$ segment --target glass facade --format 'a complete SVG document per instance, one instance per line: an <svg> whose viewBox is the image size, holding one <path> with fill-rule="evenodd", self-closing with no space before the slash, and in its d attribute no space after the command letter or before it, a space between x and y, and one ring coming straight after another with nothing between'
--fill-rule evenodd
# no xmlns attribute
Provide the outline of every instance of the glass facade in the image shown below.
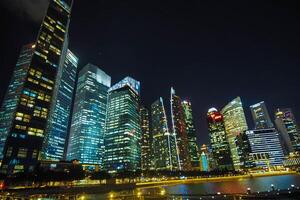
<svg viewBox="0 0 300 200"><path fill-rule="evenodd" d="M255 127L255 129L262 129L273 128L273 124L271 121L267 108L264 101L263 103L263 101L256 104L250 106L250 108L254 123Z"/></svg>
<svg viewBox="0 0 300 200"><path fill-rule="evenodd" d="M275 113L275 123L277 128L281 135L281 137L283 141L286 153L289 153L295 151L300 151L300 131L296 122L296 120L292 111L289 107L284 109L277 109Z"/></svg>
<svg viewBox="0 0 300 200"><path fill-rule="evenodd" d="M232 160L233 160L234 167L235 171L240 169L241 162L240 164L240 158L238 154L236 145L235 140L236 136L245 131L249 129L248 128L246 120L245 115L240 97L237 97L230 102L222 109L221 114L223 115L224 119L225 130L226 132L230 147Z"/></svg>
<svg viewBox="0 0 300 200"><path fill-rule="evenodd" d="M113 173L124 171L135 171L141 169L141 137L140 114L140 82L135 80L130 77L126 77L121 81L110 88L108 96L108 102L105 137L105 168L108 172Z"/></svg>
<svg viewBox="0 0 300 200"><path fill-rule="evenodd" d="M172 128L172 132L175 136L176 138L178 157L179 170L188 171L192 170L191 160L190 158L189 149L189 145L186 126L184 115L184 112L182 104L181 98L175 94L175 90L171 87L171 95L170 99L171 105L171 110Z"/></svg>
<svg viewBox="0 0 300 200"><path fill-rule="evenodd" d="M163 100L161 97L151 105L151 127L153 140L152 143L152 147L154 163L154 168L157 170L178 170L178 160L176 145L176 139L172 133L171 135L168 128L168 124L164 105Z"/></svg>
<svg viewBox="0 0 300 200"><path fill-rule="evenodd" d="M212 157L214 161L217 168L221 170L231 170L233 169L233 165L230 150L230 148L227 136L225 130L223 115L214 108L212 108L208 110L207 116L208 128L210 139L211 146L212 150Z"/></svg>
<svg viewBox="0 0 300 200"><path fill-rule="evenodd" d="M152 166L151 159L151 141L149 125L149 112L145 107L141 107L140 109L141 123L141 134L142 132L141 141L141 169L144 170L150 170Z"/></svg>
<svg viewBox="0 0 300 200"><path fill-rule="evenodd" d="M62 52L64 48L69 25L72 0L50 0L46 14L40 28L36 42L34 45L34 52L31 59L21 91L18 101L10 130L6 142L4 149L4 156L1 168L3 173L13 173L33 170L39 157L43 142L47 124L48 117L51 110L51 104L54 92L58 70L62 57ZM20 157L19 152L23 152Z"/></svg>
<svg viewBox="0 0 300 200"><path fill-rule="evenodd" d="M267 167L282 166L284 157L283 150L280 142L280 138L278 132L273 128L269 129L265 129L253 130L246 131L246 134L248 138L251 149L250 157L251 161L255 164L255 167Z"/></svg>
<svg viewBox="0 0 300 200"><path fill-rule="evenodd" d="M186 126L186 130L188 139L189 149L189 153L191 161L192 169L199 169L200 165L199 160L200 162L199 150L197 142L196 134L196 130L194 125L194 121L193 119L191 102L187 100L183 100L185 101L182 101L182 105L183 109L185 122Z"/></svg>
<svg viewBox="0 0 300 200"><path fill-rule="evenodd" d="M3 157L3 151L6 139L11 129L19 99L20 99L22 88L25 82L28 69L34 52L34 44L29 44L22 47L20 54L11 79L8 89L4 98L0 112L0 159L4 158Z"/></svg>
<svg viewBox="0 0 300 200"><path fill-rule="evenodd" d="M111 77L96 66L88 63L84 68L80 70L78 76L75 99L74 103L70 133L67 155L67 160L77 159L84 164L98 165L103 169L104 147L104 140L105 124L107 108L107 98L108 92L111 82Z"/></svg>
<svg viewBox="0 0 300 200"><path fill-rule="evenodd" d="M52 111L50 114L43 144L42 153L42 159L47 160L62 160L64 156L66 143L68 134L68 129L70 122L71 107L73 104L73 95L75 84L77 67L78 65L78 58L69 50L67 50L65 56L64 62L60 67L57 77L57 81L56 86L54 92L55 94L53 100Z"/></svg>

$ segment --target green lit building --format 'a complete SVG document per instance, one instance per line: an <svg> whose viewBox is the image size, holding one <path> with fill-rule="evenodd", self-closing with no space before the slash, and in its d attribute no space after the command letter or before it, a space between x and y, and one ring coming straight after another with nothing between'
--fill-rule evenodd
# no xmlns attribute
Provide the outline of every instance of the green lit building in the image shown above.
<svg viewBox="0 0 300 200"><path fill-rule="evenodd" d="M52 108L52 100L55 94L54 89L57 84L57 79L58 69L63 59L63 51L65 48L70 19L72 0L50 0L48 8L45 16L40 27L36 42L31 46L32 50L26 46L28 54L24 53L25 49L22 50L17 66L21 68L19 72L21 77L13 75L19 80L12 80L11 84L18 82L16 86L9 86L9 88L17 87L16 95L13 99L9 92L5 102L11 102L16 104L8 110L2 111L10 113L4 116L9 116L11 121L10 125L4 125L4 132L1 132L1 139L7 136L3 150L3 156L1 170L4 173L12 173L32 171L40 158L40 154L42 147L50 113ZM28 56L32 53L29 51L33 51L31 58L27 60L24 58L25 63L20 63L22 55Z"/></svg>
<svg viewBox="0 0 300 200"><path fill-rule="evenodd" d="M126 77L109 89L105 136L105 156L104 165L106 170L111 173L126 171L135 171L141 169L141 137L140 114L140 82L130 77Z"/></svg>
<svg viewBox="0 0 300 200"><path fill-rule="evenodd" d="M197 145L196 130L194 124L194 122L192 112L192 106L190 101L186 100L184 100L183 102L182 100L182 105L184 113L184 117L185 121L187 134L189 147L189 153L191 161L192 169L197 170L195 169L199 169L200 165L199 160L200 160L198 144Z"/></svg>
<svg viewBox="0 0 300 200"><path fill-rule="evenodd" d="M220 170L233 170L233 164L231 156L230 148L227 136L225 131L224 120L223 115L214 108L210 108L208 111L207 116L208 129L212 151L212 159L214 160L216 168Z"/></svg>
<svg viewBox="0 0 300 200"><path fill-rule="evenodd" d="M244 111L242 103L240 97L238 97L229 102L221 111L222 116L223 114L224 120L225 130L230 147L231 155L233 161L234 167L235 170L239 170L241 165L240 157L237 151L237 147L235 141L236 136L242 133L247 130L248 130L248 126L246 120Z"/></svg>
<svg viewBox="0 0 300 200"><path fill-rule="evenodd" d="M151 128L153 140L152 143L152 149L153 153L154 165L155 170L168 170L173 171L179 169L178 164L178 159L176 143L176 139L173 134L169 132L167 119L163 101L161 97L151 105Z"/></svg>
<svg viewBox="0 0 300 200"><path fill-rule="evenodd" d="M73 109L72 119L69 140L67 154L67 159L70 160L77 159L83 164L91 166L99 165L101 169L103 168L104 148L105 121L106 119L108 90L111 84L111 77L95 65L91 64L88 64L79 71L78 78L75 99Z"/></svg>

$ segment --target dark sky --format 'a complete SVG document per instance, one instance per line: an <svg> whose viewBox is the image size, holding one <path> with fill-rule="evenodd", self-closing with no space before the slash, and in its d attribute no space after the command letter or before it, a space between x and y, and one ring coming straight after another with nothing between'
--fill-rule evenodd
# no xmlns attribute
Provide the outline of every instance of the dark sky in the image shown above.
<svg viewBox="0 0 300 200"><path fill-rule="evenodd" d="M284 1L277 3L273 1L201 1L197 0L181 1L114 1L94 0L84 1L75 0L70 27L70 48L80 59L80 67L89 62L99 66L112 77L113 83L129 75L141 81L142 87L142 100L147 107L160 96L164 97L165 104L169 104L169 94L171 86L175 87L178 95L191 100L200 143L208 143L208 136L205 116L208 108L214 106L220 109L237 96L241 96L250 128L253 123L250 117L249 105L264 100L273 119L273 110L278 107L291 107L300 121L300 80L299 76L300 68L300 18L299 7L296 3ZM34 40L37 34L42 11L45 1L35 0L4 0L1 4L1 28L0 89L1 100L5 92L21 46Z"/></svg>

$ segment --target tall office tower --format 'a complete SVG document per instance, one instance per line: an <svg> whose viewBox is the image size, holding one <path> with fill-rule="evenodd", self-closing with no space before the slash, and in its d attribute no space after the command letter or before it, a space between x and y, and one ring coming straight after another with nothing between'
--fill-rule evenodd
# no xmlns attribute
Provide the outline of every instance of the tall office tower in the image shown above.
<svg viewBox="0 0 300 200"><path fill-rule="evenodd" d="M236 136L245 131L249 129L248 128L243 108L242 103L240 97L238 97L229 102L221 111L222 116L223 114L224 120L225 129L230 147L231 155L233 161L234 167L235 170L239 170L241 165L239 156L238 154L236 145L235 140Z"/></svg>
<svg viewBox="0 0 300 200"><path fill-rule="evenodd" d="M141 139L141 169L144 170L150 170L152 166L151 165L151 140L149 126L149 113L148 111L145 107L141 107L140 109L141 123L141 134L142 132Z"/></svg>
<svg viewBox="0 0 300 200"><path fill-rule="evenodd" d="M216 167L217 165L218 169L222 170L226 169L231 170L233 169L233 164L231 156L230 148L227 136L225 130L223 115L214 108L210 108L208 111L207 116L208 129L209 133L212 151L212 156L215 163L216 161Z"/></svg>
<svg viewBox="0 0 300 200"><path fill-rule="evenodd" d="M163 101L161 97L151 105L151 127L153 140L152 145L154 164L154 168L157 170L172 170L170 171L178 170L178 159L176 143L176 139L174 135L169 132L167 119Z"/></svg>
<svg viewBox="0 0 300 200"><path fill-rule="evenodd" d="M200 156L200 171L207 171L205 172L209 171L209 166L208 155L203 152L202 152Z"/></svg>
<svg viewBox="0 0 300 200"><path fill-rule="evenodd" d="M6 139L12 127L15 116L15 114L20 96L21 96L22 88L26 80L27 73L34 51L34 44L29 44L22 47L18 60L16 65L6 94L4 98L2 106L0 112L0 159L3 160L3 151Z"/></svg>
<svg viewBox="0 0 300 200"><path fill-rule="evenodd" d="M262 129L273 128L273 124L271 121L268 111L264 102L263 101L256 104L250 106L250 108L252 115L255 126L255 129Z"/></svg>
<svg viewBox="0 0 300 200"><path fill-rule="evenodd" d="M57 81L56 86L54 90L54 97L52 100L52 109L49 116L47 128L45 132L45 137L43 142L42 153L42 159L47 160L62 160L64 156L66 143L68 134L68 129L70 122L71 107L73 104L73 95L75 84L76 75L78 63L78 58L69 50L67 50L65 55L64 64L60 65L59 70L57 76Z"/></svg>
<svg viewBox="0 0 300 200"><path fill-rule="evenodd" d="M200 160L198 144L197 145L196 130L194 125L194 121L193 119L191 102L187 100L183 100L185 101L182 101L182 105L183 109L185 122L186 126L186 130L188 139L189 153L191 161L192 169L199 169L200 165L199 160Z"/></svg>
<svg viewBox="0 0 300 200"><path fill-rule="evenodd" d="M275 123L277 128L280 133L282 138L283 138L285 148L287 152L288 153L289 153L293 151L300 151L300 131L297 125L296 120L291 109L290 108L286 108L284 109L277 109L275 113Z"/></svg>
<svg viewBox="0 0 300 200"><path fill-rule="evenodd" d="M184 171L188 171L192 170L191 160L190 158L189 149L189 145L186 126L183 107L181 103L182 102L180 97L175 94L175 90L171 87L171 95L170 99L171 105L171 111L172 129L172 133L175 135L177 144L178 158L179 169Z"/></svg>
<svg viewBox="0 0 300 200"><path fill-rule="evenodd" d="M236 136L236 137L235 141L237 149L237 152L239 156L240 162L240 168L244 170L254 167L253 162L251 157L250 159L251 148L248 137L246 133L246 131L245 131Z"/></svg>
<svg viewBox="0 0 300 200"><path fill-rule="evenodd" d="M100 165L101 169L103 167L104 147L104 138L106 114L107 100L108 90L111 84L111 77L96 66L88 63L84 68L79 71L77 85L72 117L67 155L67 160L78 159L82 164L95 165Z"/></svg>
<svg viewBox="0 0 300 200"><path fill-rule="evenodd" d="M272 128L268 129L262 129L245 131L248 138L251 149L251 151L250 155L251 159L255 165L255 167L271 167L282 166L284 157L283 150L280 142L279 135L275 128Z"/></svg>
<svg viewBox="0 0 300 200"><path fill-rule="evenodd" d="M140 114L139 110L140 108L140 82L130 77L126 77L118 83L113 86L109 89L107 115L107 120L105 136L105 167L110 173L114 173L122 171L135 171L141 169L141 137Z"/></svg>
<svg viewBox="0 0 300 200"><path fill-rule="evenodd" d="M56 77L62 57L66 36L68 32L69 22L72 4L72 0L51 0L45 17L41 25L35 45L33 45L34 51L24 79L21 88L21 94L18 98L14 114L13 121L8 133L6 143L3 151L4 155L1 167L2 172L7 173L24 172L33 170L39 157L43 142L49 114L51 111L51 104L54 88L56 84Z"/></svg>

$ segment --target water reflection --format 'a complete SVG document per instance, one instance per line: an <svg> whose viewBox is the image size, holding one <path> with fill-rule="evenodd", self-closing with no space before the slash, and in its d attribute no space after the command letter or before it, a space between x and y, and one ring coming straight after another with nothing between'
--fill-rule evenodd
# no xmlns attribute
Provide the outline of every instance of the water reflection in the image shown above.
<svg viewBox="0 0 300 200"><path fill-rule="evenodd" d="M295 185L300 186L300 176L296 175L287 175L285 176L260 177L252 178L235 180L231 181L217 182L209 182L197 183L193 184L166 186L165 188L168 194L210 194L219 192L224 193L245 193L247 190L247 188L251 188L252 191L266 191L271 189L271 184L274 184L276 188L283 189L287 189L290 185L294 184Z"/></svg>

